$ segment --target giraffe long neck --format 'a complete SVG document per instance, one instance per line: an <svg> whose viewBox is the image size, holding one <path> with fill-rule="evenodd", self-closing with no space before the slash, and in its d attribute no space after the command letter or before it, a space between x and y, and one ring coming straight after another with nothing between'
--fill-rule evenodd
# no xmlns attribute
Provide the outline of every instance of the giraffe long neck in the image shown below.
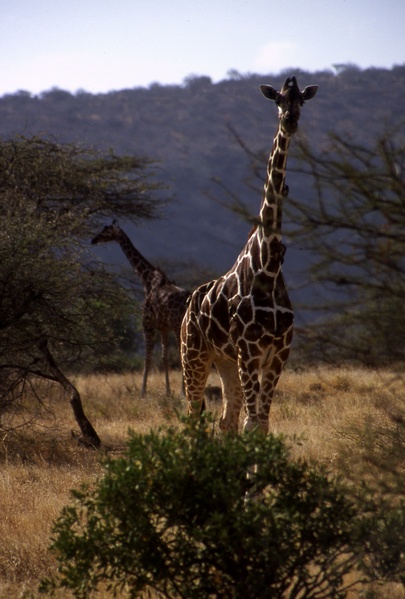
<svg viewBox="0 0 405 599"><path fill-rule="evenodd" d="M260 214L260 222L264 229L264 233L266 237L272 235L281 236L282 212L282 202L287 192L285 184L286 166L291 136L287 135L279 126L279 128L273 142L273 146L269 158L267 166L267 174Z"/></svg>
<svg viewBox="0 0 405 599"><path fill-rule="evenodd" d="M151 278L156 271L156 269L133 245L131 241L125 233L121 229L117 240L120 245L122 250L130 263L138 275L144 288L148 288L151 282Z"/></svg>

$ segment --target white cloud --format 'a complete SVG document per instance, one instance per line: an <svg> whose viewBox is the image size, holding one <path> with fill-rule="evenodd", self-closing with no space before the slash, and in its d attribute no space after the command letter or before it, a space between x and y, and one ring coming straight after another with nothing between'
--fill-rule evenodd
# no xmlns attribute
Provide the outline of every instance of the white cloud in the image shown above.
<svg viewBox="0 0 405 599"><path fill-rule="evenodd" d="M298 46L296 43L287 41L272 41L261 46L256 55L254 60L255 64L255 70L262 72L277 72L292 66L297 66L297 57L299 57Z"/></svg>

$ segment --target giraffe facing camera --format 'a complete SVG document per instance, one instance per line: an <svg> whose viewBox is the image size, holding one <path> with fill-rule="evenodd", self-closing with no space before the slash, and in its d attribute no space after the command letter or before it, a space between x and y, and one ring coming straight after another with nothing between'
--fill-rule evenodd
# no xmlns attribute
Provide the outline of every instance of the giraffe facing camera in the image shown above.
<svg viewBox="0 0 405 599"><path fill-rule="evenodd" d="M245 245L232 268L221 277L197 288L191 296L181 327L181 352L184 381L189 414L199 416L204 399L204 390L211 367L215 364L221 380L223 401L220 428L236 434L242 407L245 411L244 430L260 429L265 435L268 431L270 407L277 383L289 356L293 333L294 315L282 272L285 248L281 240L282 205L288 194L288 188L285 182L287 159L290 142L297 129L303 103L315 96L318 86L309 86L300 91L295 77L289 77L279 92L269 85L261 85L260 89L265 97L274 101L278 109L279 122L267 166L267 173L257 225L251 231Z"/></svg>
<svg viewBox="0 0 405 599"><path fill-rule="evenodd" d="M280 92L276 91L272 86L265 84L259 86L264 96L268 99L275 101L279 109L279 116L282 127L288 135L294 134L298 126L298 122L301 108L305 101L312 99L316 94L318 90L318 85L305 86L304 90L300 91L295 77L289 77L286 80Z"/></svg>

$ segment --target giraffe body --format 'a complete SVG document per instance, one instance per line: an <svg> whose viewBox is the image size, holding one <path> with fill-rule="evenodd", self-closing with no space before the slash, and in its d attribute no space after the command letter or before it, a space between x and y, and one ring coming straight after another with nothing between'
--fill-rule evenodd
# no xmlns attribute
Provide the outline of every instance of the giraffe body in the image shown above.
<svg viewBox="0 0 405 599"><path fill-rule="evenodd" d="M148 377L151 365L156 332L160 333L162 352L162 359L165 372L166 394L171 395L169 376L168 353L169 332L174 332L178 345L180 338L180 328L186 308L186 303L189 296L189 292L179 287L169 280L162 270L152 265L134 246L124 231L118 225L114 224L107 226L92 240L92 244L115 241L119 243L124 253L140 279L144 289L145 296L142 308L142 324L145 343L145 358L142 383L141 398L146 395Z"/></svg>
<svg viewBox="0 0 405 599"><path fill-rule="evenodd" d="M267 434L270 408L275 388L288 357L293 334L294 315L281 269L286 248L281 241L281 208L288 191L285 181L286 164L290 140L297 128L302 104L315 95L318 86L311 86L300 92L294 77L287 79L280 93L269 86L261 86L262 93L277 104L279 111L279 125L268 163L266 181L257 225L252 229L245 246L233 266L225 275L198 288L191 297L181 328L181 354L186 393L190 413L200 414L206 381L212 364L216 366L222 382L223 406L220 427L225 431L237 432L240 412L244 406L246 415L243 429L250 430L257 427Z"/></svg>

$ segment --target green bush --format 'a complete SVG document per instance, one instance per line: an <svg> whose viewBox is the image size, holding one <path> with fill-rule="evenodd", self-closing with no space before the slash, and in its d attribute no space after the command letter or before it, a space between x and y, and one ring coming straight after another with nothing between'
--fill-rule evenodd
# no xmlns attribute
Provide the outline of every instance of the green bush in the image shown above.
<svg viewBox="0 0 405 599"><path fill-rule="evenodd" d="M71 589L76 597L87 597L101 585L128 597L159 596L169 598L299 598L344 597L343 576L353 565L355 557L350 548L354 510L339 489L326 476L304 462L291 462L283 442L271 435L266 437L253 434L241 437L215 436L211 422L189 423L181 432L171 429L143 435L132 434L125 457L106 461L104 475L93 488L87 487L73 493L73 503L64 509L54 528L52 547L59 563L58 573L53 579L42 582L42 590L50 592L65 587ZM246 473L254 468L257 472L248 479Z"/></svg>
<svg viewBox="0 0 405 599"><path fill-rule="evenodd" d="M381 582L387 581L401 583L405 591L405 503L402 499L397 506L388 505L383 501L371 502L370 509L361 522L358 537L361 542L360 567L365 572L367 580Z"/></svg>

